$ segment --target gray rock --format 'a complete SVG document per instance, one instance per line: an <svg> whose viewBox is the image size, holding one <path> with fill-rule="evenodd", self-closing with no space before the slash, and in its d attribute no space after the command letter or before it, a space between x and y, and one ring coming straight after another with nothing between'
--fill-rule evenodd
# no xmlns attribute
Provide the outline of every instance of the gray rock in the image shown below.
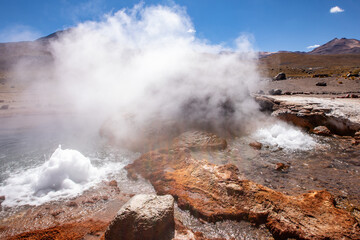
<svg viewBox="0 0 360 240"><path fill-rule="evenodd" d="M317 81L316 86L327 86L327 83L325 82L318 82Z"/></svg>
<svg viewBox="0 0 360 240"><path fill-rule="evenodd" d="M9 105L2 105L0 108L2 110L4 110L9 109Z"/></svg>
<svg viewBox="0 0 360 240"><path fill-rule="evenodd" d="M282 90L280 89L271 89L269 92L270 95L281 95L282 94Z"/></svg>
<svg viewBox="0 0 360 240"><path fill-rule="evenodd" d="M274 103L275 104L271 99L264 97L255 97L255 101L259 104L259 110L263 112L272 112L274 107Z"/></svg>
<svg viewBox="0 0 360 240"><path fill-rule="evenodd" d="M282 72L278 73L274 78L274 80L278 81L279 80L286 80L286 74Z"/></svg>
<svg viewBox="0 0 360 240"><path fill-rule="evenodd" d="M108 240L167 240L173 239L175 231L174 214L174 199L171 195L159 196L152 194L138 194L132 198L120 209L115 218L110 224L105 233L105 239Z"/></svg>

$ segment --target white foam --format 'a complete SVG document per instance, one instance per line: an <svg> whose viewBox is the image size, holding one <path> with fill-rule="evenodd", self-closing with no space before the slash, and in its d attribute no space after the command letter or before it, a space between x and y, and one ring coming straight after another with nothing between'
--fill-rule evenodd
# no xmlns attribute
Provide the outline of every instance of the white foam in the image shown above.
<svg viewBox="0 0 360 240"><path fill-rule="evenodd" d="M0 187L0 195L5 195L6 198L2 205L11 207L14 206L29 204L30 205L39 205L49 201L72 197L82 193L85 190L97 184L109 174L123 167L122 163L110 163L98 168L92 165L90 159L81 154L79 151L68 149L62 150L59 146L48 160L40 166L12 175L6 180L4 185Z"/></svg>
<svg viewBox="0 0 360 240"><path fill-rule="evenodd" d="M309 150L315 147L316 143L314 139L310 136L303 132L299 129L284 123L275 123L275 124L264 127L257 130L253 135L256 140L266 145L273 147L278 147L282 148L286 150Z"/></svg>

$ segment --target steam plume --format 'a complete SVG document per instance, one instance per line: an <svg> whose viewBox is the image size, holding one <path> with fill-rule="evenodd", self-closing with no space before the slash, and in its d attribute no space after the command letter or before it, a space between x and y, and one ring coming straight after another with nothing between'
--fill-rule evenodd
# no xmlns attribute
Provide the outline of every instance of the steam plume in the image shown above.
<svg viewBox="0 0 360 240"><path fill-rule="evenodd" d="M101 22L85 22L65 32L56 40L51 43L51 51L54 58L52 73L54 80L53 88L80 113L93 113L93 118L100 118L103 125L103 130L118 139L141 138L146 131L164 131L177 129L204 128L220 132L235 132L240 131L257 116L257 105L249 96L249 91L255 89L259 78L257 73L256 56L247 40L241 36L235 41L237 49L229 49L220 45L213 45L195 36L195 28L185 10L178 6L149 6L137 5L133 8L120 10L114 14L106 15ZM87 118L85 122L92 120Z"/></svg>

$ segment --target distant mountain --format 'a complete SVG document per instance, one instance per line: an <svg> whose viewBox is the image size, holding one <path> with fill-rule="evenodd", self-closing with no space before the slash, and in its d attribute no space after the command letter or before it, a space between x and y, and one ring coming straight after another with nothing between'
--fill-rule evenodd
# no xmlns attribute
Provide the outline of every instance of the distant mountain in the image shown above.
<svg viewBox="0 0 360 240"><path fill-rule="evenodd" d="M360 53L360 41L355 39L351 39L341 38L342 39L335 38L327 43L316 48L307 54L319 55L334 54L349 54Z"/></svg>
<svg viewBox="0 0 360 240"><path fill-rule="evenodd" d="M36 42L49 43L50 40L57 40L61 35L70 31L71 31L71 28L68 29L62 30L61 30L53 33L44 37L39 38L36 40L35 40Z"/></svg>

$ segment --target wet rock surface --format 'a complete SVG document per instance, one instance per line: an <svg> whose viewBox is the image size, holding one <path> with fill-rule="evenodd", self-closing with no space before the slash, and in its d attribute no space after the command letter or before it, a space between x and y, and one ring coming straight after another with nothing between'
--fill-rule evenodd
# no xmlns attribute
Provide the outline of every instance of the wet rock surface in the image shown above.
<svg viewBox="0 0 360 240"><path fill-rule="evenodd" d="M262 143L255 141L250 143L249 142L249 146L253 147L254 149L258 149L258 150L262 148Z"/></svg>
<svg viewBox="0 0 360 240"><path fill-rule="evenodd" d="M179 136L174 139L172 145L173 148L187 148L193 150L222 150L226 148L227 147L227 143L225 139L217 136L217 135L211 133L200 131L188 131L183 133Z"/></svg>
<svg viewBox="0 0 360 240"><path fill-rule="evenodd" d="M51 202L38 206L23 206L8 212L1 212L0 225L0 239L62 239L66 240L73 239L100 239L110 222L114 217L119 208L130 199L131 195L119 192L118 187L109 185L107 182L100 184L99 188L90 190L75 198L63 201Z"/></svg>
<svg viewBox="0 0 360 240"><path fill-rule="evenodd" d="M318 126L313 129L313 133L318 134L316 135L330 136L331 134L330 130L325 126Z"/></svg>
<svg viewBox="0 0 360 240"><path fill-rule="evenodd" d="M143 155L133 163L126 167L129 177L136 179L140 175L151 182L158 194L170 194L174 196L180 208L189 210L195 216L210 222L214 222L227 219L234 220L245 220L257 224L265 224L275 238L326 239L336 239L340 238L355 239L360 238L360 228L356 219L348 212L335 206L335 199L327 190L313 191L294 196L290 196L266 187L249 180L244 179L236 166L232 164L220 165L211 164L206 159L196 159L188 148L170 148L150 152Z"/></svg>
<svg viewBox="0 0 360 240"><path fill-rule="evenodd" d="M323 126L329 129L332 134L343 135L353 136L356 132L360 130L360 120L359 116L360 102L356 99L347 101L345 100L340 101L340 99L336 101L330 98L300 97L293 97L281 96L277 97L274 96L270 97L265 97L266 101L273 101L272 109L273 111L271 115L285 121L290 122L311 132L318 126ZM257 101L265 102L263 95L259 97L256 97Z"/></svg>

